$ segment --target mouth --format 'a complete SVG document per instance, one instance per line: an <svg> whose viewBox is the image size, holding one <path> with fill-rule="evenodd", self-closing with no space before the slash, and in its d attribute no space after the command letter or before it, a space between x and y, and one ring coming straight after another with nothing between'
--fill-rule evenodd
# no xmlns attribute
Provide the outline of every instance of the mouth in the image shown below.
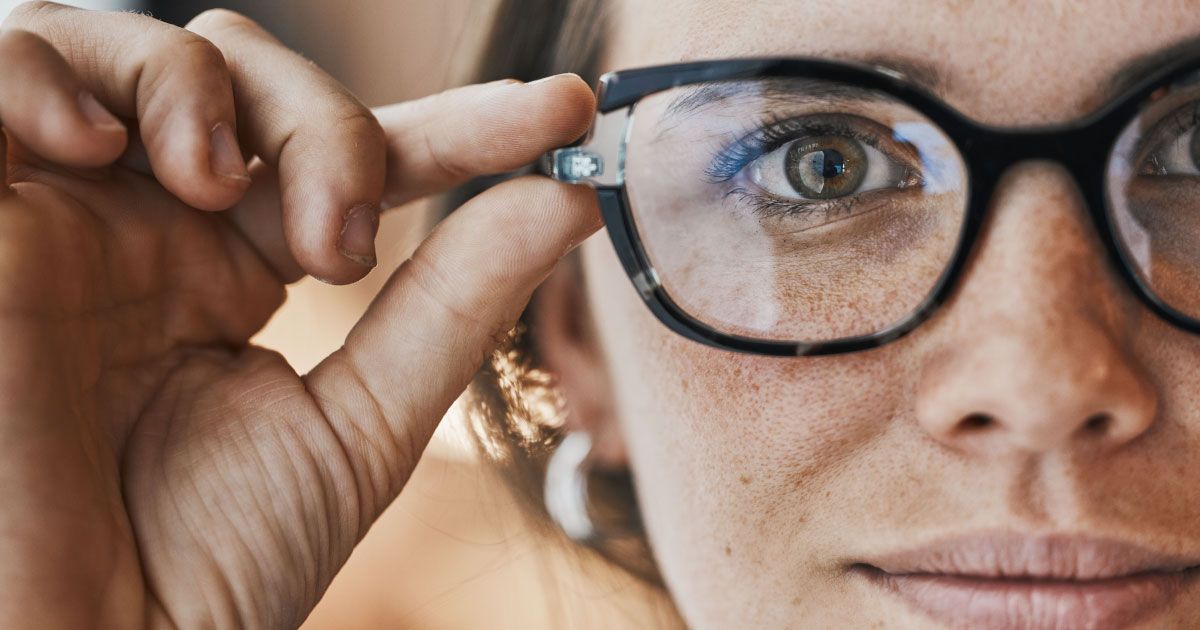
<svg viewBox="0 0 1200 630"><path fill-rule="evenodd" d="M1006 533L954 538L852 564L850 570L901 599L911 607L948 626L998 630L1012 628L1117 628L1144 621L1169 607L1200 575L1200 558L1167 554L1124 542L1077 536L1055 535L1029 536Z"/></svg>

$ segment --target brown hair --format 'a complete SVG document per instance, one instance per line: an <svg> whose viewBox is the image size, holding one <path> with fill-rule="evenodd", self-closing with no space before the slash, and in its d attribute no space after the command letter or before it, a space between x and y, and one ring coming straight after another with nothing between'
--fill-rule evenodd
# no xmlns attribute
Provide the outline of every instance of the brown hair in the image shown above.
<svg viewBox="0 0 1200 630"><path fill-rule="evenodd" d="M485 455L493 461L535 525L548 536L562 536L545 511L542 495L547 460L562 437L563 400L552 375L540 367L532 312L527 310L507 341L478 372L468 392L465 409L472 432ZM480 82L510 77L527 81L563 72L575 72L594 85L605 33L603 0L501 0L477 78ZM594 472L588 481L591 514L600 535L588 545L609 561L652 586L661 587L662 581L637 518L637 505L631 478L627 472ZM482 179L459 192L459 202L495 182ZM576 257L563 261L581 287L583 279Z"/></svg>

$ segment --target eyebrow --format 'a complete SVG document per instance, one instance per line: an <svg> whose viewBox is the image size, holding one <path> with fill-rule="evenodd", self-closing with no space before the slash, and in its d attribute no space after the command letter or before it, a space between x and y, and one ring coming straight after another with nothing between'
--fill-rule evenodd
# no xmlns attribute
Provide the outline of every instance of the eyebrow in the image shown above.
<svg viewBox="0 0 1200 630"><path fill-rule="evenodd" d="M799 78L769 77L753 81L754 90L747 90L744 82L715 82L699 84L677 96L667 107L666 114L673 116L687 115L709 105L727 101L738 96L753 96L757 99L797 103L798 96L804 102L858 101L863 102L877 101L884 98L880 93L856 86ZM1112 74L1101 97L1102 101L1113 98L1128 89L1157 69L1172 62L1189 57L1200 57L1200 37L1193 37L1163 48L1138 56L1127 62ZM944 96L949 90L949 81L937 66L913 59L891 56L869 56L850 60L891 71L937 95Z"/></svg>
<svg viewBox="0 0 1200 630"><path fill-rule="evenodd" d="M856 100L861 101L879 100L883 98L882 94L862 87L825 81L800 78L778 77L766 77L747 81L717 81L699 84L685 90L674 98L665 109L665 118L682 117L711 105L733 101L739 98L752 98L756 101L783 101L794 104L812 102Z"/></svg>
<svg viewBox="0 0 1200 630"><path fill-rule="evenodd" d="M1112 75L1107 90L1106 98L1111 98L1129 89L1138 82L1159 68L1170 63L1191 57L1200 57L1200 37L1192 37L1166 47L1152 51L1134 58L1127 62Z"/></svg>
<svg viewBox="0 0 1200 630"><path fill-rule="evenodd" d="M677 95L666 107L664 119L685 116L713 104L727 102L738 97L752 97L759 101L780 101L790 103L852 101L868 102L887 99L879 92L857 86L828 81L789 77L765 77L748 81L719 81L697 84ZM945 93L946 79L934 66L903 58L875 56L857 59L853 61L898 73L907 80L936 93ZM748 90L747 83L754 87Z"/></svg>

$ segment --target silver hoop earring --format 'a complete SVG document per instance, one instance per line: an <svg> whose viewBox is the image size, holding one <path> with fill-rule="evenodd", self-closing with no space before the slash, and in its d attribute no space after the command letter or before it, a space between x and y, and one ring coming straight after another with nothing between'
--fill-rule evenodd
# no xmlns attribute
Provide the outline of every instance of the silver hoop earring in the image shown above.
<svg viewBox="0 0 1200 630"><path fill-rule="evenodd" d="M588 510L588 471L585 467L592 447L592 439L586 431L576 431L567 434L552 454L547 464L544 486L544 502L549 515L566 535L575 541L586 542L595 538L595 529Z"/></svg>

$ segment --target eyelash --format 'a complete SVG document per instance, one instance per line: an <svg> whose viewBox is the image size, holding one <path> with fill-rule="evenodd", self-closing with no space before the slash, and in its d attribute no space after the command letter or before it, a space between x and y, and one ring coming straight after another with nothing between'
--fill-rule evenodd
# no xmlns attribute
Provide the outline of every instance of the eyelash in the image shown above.
<svg viewBox="0 0 1200 630"><path fill-rule="evenodd" d="M883 149L882 135L868 132L863 127L879 124L848 114L814 114L788 118L772 115L764 119L756 126L744 132L717 151L705 172L709 182L715 184L727 183L755 160L798 138L808 135L838 135L854 139L870 145L891 158L895 158L895 151ZM807 215L822 210L830 217L845 213L851 204L848 198L802 203L780 199L756 193L745 187L739 185L725 193L724 197L734 197L752 206L754 213L763 218L786 216ZM843 119L850 118L862 120L860 125L849 124L844 120L827 120L834 117ZM910 162L902 158L896 159L901 162Z"/></svg>
<svg viewBox="0 0 1200 630"><path fill-rule="evenodd" d="M819 210L823 211L827 219L844 214L848 214L853 204L849 198L842 198L826 200L818 203L809 203L801 204L791 201L779 199L755 193L744 187L740 186L732 189L723 197L735 197L739 200L752 206L755 214L765 219L783 216L799 216L811 214Z"/></svg>
<svg viewBox="0 0 1200 630"><path fill-rule="evenodd" d="M1158 121L1150 132L1142 137L1138 143L1134 152L1139 172L1146 167L1148 162L1155 158L1165 142L1170 140L1178 134L1183 134L1196 129L1200 124L1200 100L1177 109Z"/></svg>
<svg viewBox="0 0 1200 630"><path fill-rule="evenodd" d="M807 116L787 118L771 115L718 150L705 173L711 183L722 183L730 180L756 159L803 135L840 135L875 144L875 139L861 133L849 125L827 121L813 120L814 116Z"/></svg>

